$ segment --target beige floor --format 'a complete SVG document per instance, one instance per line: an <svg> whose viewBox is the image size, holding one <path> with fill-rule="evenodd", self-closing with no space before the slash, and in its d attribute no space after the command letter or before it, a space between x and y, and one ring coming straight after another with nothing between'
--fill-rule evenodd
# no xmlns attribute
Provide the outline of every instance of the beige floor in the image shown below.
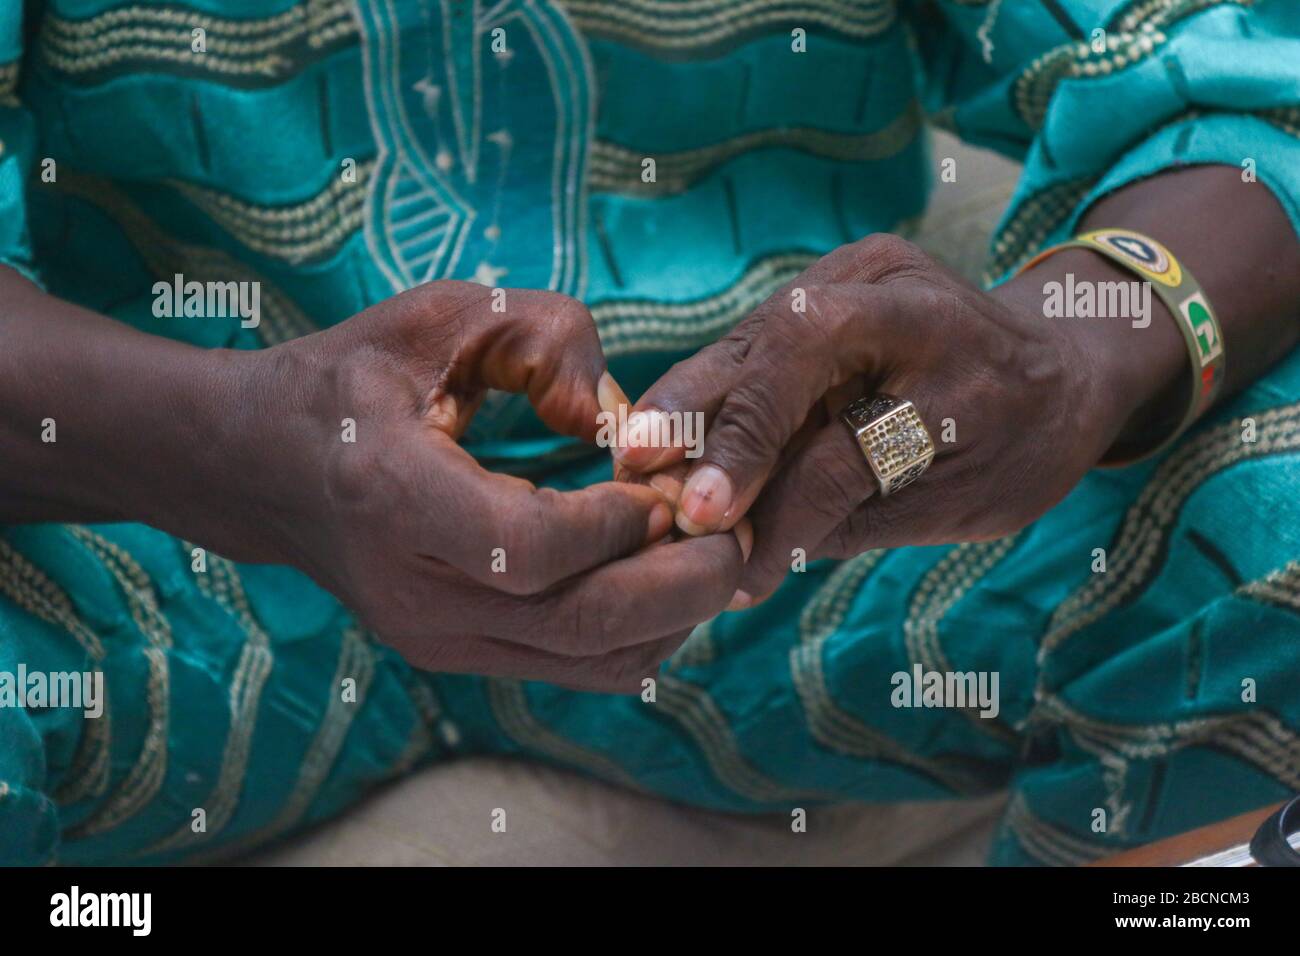
<svg viewBox="0 0 1300 956"><path fill-rule="evenodd" d="M973 802L836 807L809 811L805 833L793 833L789 818L731 816L670 804L558 770L520 761L480 758L430 768L384 789L336 820L249 861L265 865L431 865L770 864L979 865L984 859L1004 797L1000 795ZM941 260L974 280L979 277L989 236L1011 194L1018 167L990 154L974 151L941 134L934 142L933 157L936 169L945 157L956 159L956 183L936 183L931 206L912 238ZM492 832L493 810L505 809L505 833Z"/></svg>
<svg viewBox="0 0 1300 956"><path fill-rule="evenodd" d="M476 758L427 769L388 787L334 821L248 861L260 865L769 865L863 864L981 865L1003 800L1000 795L975 801L824 808L808 811L806 832L792 833L791 819L783 816L745 817L715 813L672 804L541 765L498 758ZM492 831L496 810L504 810L505 833Z"/></svg>

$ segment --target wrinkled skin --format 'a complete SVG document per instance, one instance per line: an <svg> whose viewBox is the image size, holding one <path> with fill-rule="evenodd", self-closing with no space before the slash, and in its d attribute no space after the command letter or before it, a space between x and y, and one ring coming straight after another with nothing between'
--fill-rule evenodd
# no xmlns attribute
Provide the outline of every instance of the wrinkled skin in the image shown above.
<svg viewBox="0 0 1300 956"><path fill-rule="evenodd" d="M1124 409L1109 400L1094 356L1062 326L1013 308L962 280L898 236L877 235L833 251L776 293L727 336L672 368L638 403L635 410L703 411L709 424L701 459L684 463L680 449L621 449L620 474L669 475L674 485L690 475L677 503L677 525L692 535L730 528L745 514L753 521L755 542L734 607L769 596L790 569L794 548L811 558L845 558L873 548L991 538L1022 528L1060 500L1103 455L1123 421ZM936 459L921 480L897 495L871 501L877 485L839 410L852 398L881 390L912 400L937 443ZM955 441L941 441L943 420L955 422Z"/></svg>
<svg viewBox="0 0 1300 956"><path fill-rule="evenodd" d="M418 668L535 678L586 689L634 691L681 642L693 625L722 609L737 585L744 557L736 534L724 534L648 548L671 530L672 512L655 489L609 482L566 494L483 469L457 442L487 387L526 393L543 421L558 432L593 439L604 361L590 314L577 302L555 293L506 290L506 313L493 312L491 290L469 283L437 282L388 299L336 328L257 354L246 390L276 409L274 428L258 427L259 459L277 462L256 546L245 532L228 543L228 553L249 559L289 562L307 570ZM356 442L340 440L340 423L347 417L356 421Z"/></svg>

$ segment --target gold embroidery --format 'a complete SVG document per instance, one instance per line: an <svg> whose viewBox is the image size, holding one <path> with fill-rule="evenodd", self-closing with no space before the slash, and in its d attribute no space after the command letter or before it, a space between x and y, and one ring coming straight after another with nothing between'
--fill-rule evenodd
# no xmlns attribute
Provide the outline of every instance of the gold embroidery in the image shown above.
<svg viewBox="0 0 1300 956"><path fill-rule="evenodd" d="M857 4L840 0L622 0L617 4L599 0L563 0L562 4L578 28L590 36L605 37L648 47L677 50L705 47L733 39L776 24L824 27L848 37L865 38L879 35L889 29L896 20L896 0L866 0Z"/></svg>
<svg viewBox="0 0 1300 956"><path fill-rule="evenodd" d="M713 628L716 618L712 618L696 626L682 645L670 659L668 666L673 669L694 666L704 666L713 662L717 653L712 637Z"/></svg>
<svg viewBox="0 0 1300 956"><path fill-rule="evenodd" d="M993 255L982 277L985 284L991 284L1021 265L1044 244L1048 237L1068 220L1089 193L1100 181L1100 177L1080 177L1048 185L1031 194L1012 208L1005 226L999 231L993 247ZM1300 136L1300 107L1283 107L1235 114L1256 116L1290 134ZM1171 118L1147 136L1210 114L1200 110L1189 110Z"/></svg>
<svg viewBox="0 0 1300 956"><path fill-rule="evenodd" d="M325 689L328 699L323 717L299 767L298 777L292 790L278 814L269 824L226 845L195 856L191 861L201 863L230 858L260 845L293 828L308 810L337 759L352 723L364 703L375 672L376 655L364 635L357 627L348 627L342 635L339 656L331 684ZM356 702L344 702L340 686L346 677L356 680Z"/></svg>
<svg viewBox="0 0 1300 956"><path fill-rule="evenodd" d="M1099 859L1109 853L1106 848L1080 839L1072 834L1042 820L1032 813L1022 794L1015 794L1009 804L1005 819L1006 826L1014 833L1025 850L1042 863L1055 866L1076 866Z"/></svg>
<svg viewBox="0 0 1300 956"><path fill-rule="evenodd" d="M850 134L805 127L772 128L748 132L709 146L677 152L640 151L604 141L593 143L588 186L594 192L627 193L638 195L671 195L680 193L735 157L754 150L781 147L795 149L828 159L843 162L868 162L895 156L918 137L921 127L920 108L914 101L881 130L863 134ZM643 181L641 164L646 156L655 156L656 180L649 183Z"/></svg>
<svg viewBox="0 0 1300 956"><path fill-rule="evenodd" d="M366 181L375 165L373 160L357 164L355 183L346 183L333 175L328 185L312 198L299 203L280 206L269 206L243 201L222 192L174 180L166 181L200 208L215 222L250 249L296 265L308 260L331 255L363 225Z"/></svg>
<svg viewBox="0 0 1300 956"><path fill-rule="evenodd" d="M413 723L406 744L388 771L389 776L396 777L404 775L417 765L424 756L431 752L434 746L434 738L429 728L418 720Z"/></svg>
<svg viewBox="0 0 1300 956"><path fill-rule="evenodd" d="M666 303L643 300L614 300L593 304L591 310L607 357L649 350L688 350L709 342L728 331L766 298L816 260L817 256L799 253L771 256L754 262L731 287L706 298L684 303Z"/></svg>
<svg viewBox="0 0 1300 956"><path fill-rule="evenodd" d="M910 662L930 671L949 672L954 670L942 648L938 628L942 619L971 588L997 565L1015 545L1019 535L1012 535L997 540L962 544L950 552L923 577L912 599L904 626L905 643ZM978 729L1007 741L1018 740L1017 736L1006 725L979 716L979 706L973 705L959 711Z"/></svg>
<svg viewBox="0 0 1300 956"><path fill-rule="evenodd" d="M1105 76L1136 64L1151 56L1169 40L1165 31L1184 18L1212 7L1224 4L1251 6L1255 0L1165 0L1161 3L1143 5L1125 16L1105 36L1105 51L1096 54L1089 43L1081 41L1059 46L1044 53L1031 62L1015 83L1014 98L1018 113L1030 128L1039 129L1046 116L1051 99L1061 80Z"/></svg>
<svg viewBox="0 0 1300 956"><path fill-rule="evenodd" d="M581 768L601 778L619 783L630 788L640 789L634 778L608 757L565 738L545 727L530 711L523 685L518 680L500 679L488 679L486 685L491 709L503 732L523 747L536 753L545 755L562 763Z"/></svg>
<svg viewBox="0 0 1300 956"><path fill-rule="evenodd" d="M1266 121L1274 124L1290 135L1300 137L1300 107L1282 107L1271 109L1261 110L1257 114Z"/></svg>
<svg viewBox="0 0 1300 956"><path fill-rule="evenodd" d="M1198 717L1152 724L1121 724L1088 717L1054 694L1044 694L1039 700L1035 719L1059 722L1081 740L1119 755L1126 760L1162 758L1187 747L1214 747L1225 751L1261 769L1290 789L1300 789L1300 737L1275 716L1257 709L1247 712Z"/></svg>
<svg viewBox="0 0 1300 956"><path fill-rule="evenodd" d="M1300 560L1294 560L1270 573L1262 579L1246 583L1237 589L1237 594L1265 602L1287 607L1300 612Z"/></svg>
<svg viewBox="0 0 1300 956"><path fill-rule="evenodd" d="M1095 575L1057 606L1039 650L1039 665L1066 640L1114 609L1158 571L1156 564L1163 543L1184 502L1199 485L1228 467L1246 460L1300 449L1300 402L1255 414L1258 441L1251 443L1241 442L1241 419L1226 422L1183 443L1158 469L1127 513L1110 554L1110 565L1105 575Z"/></svg>
<svg viewBox="0 0 1300 956"><path fill-rule="evenodd" d="M167 8L129 7L110 11L82 20L71 20L48 14L42 24L40 41L47 60L55 69L72 74L91 72L128 61L187 66L229 75L260 75L274 78L294 65L293 47L304 40L309 49L318 49L358 32L348 0L307 0L281 14L269 18L242 20L215 17L178 7ZM193 52L191 45L195 28L205 30L205 52Z"/></svg>
<svg viewBox="0 0 1300 956"><path fill-rule="evenodd" d="M658 677L657 706L682 727L700 749L716 779L734 792L756 803L784 803L801 800L831 801L837 799L834 795L814 790L788 787L757 770L745 759L725 717L711 696L703 688L661 672Z"/></svg>
<svg viewBox="0 0 1300 956"><path fill-rule="evenodd" d="M20 66L19 61L0 65L0 106L7 107L18 107L20 104L16 94Z"/></svg>
<svg viewBox="0 0 1300 956"><path fill-rule="evenodd" d="M811 734L815 740L832 750L855 757L893 762L916 770L956 792L969 793L988 790L987 785L953 768L913 753L893 739L840 708L834 701L826 681L823 664L825 646L842 625L854 600L871 572L884 555L884 551L870 551L840 564L805 607L800 620L801 644L790 651L791 675Z"/></svg>
<svg viewBox="0 0 1300 956"><path fill-rule="evenodd" d="M0 589L21 608L50 623L65 628L96 664L105 658L105 648L97 635L78 616L71 598L40 569L31 563L4 540L0 538Z"/></svg>
<svg viewBox="0 0 1300 956"><path fill-rule="evenodd" d="M81 620L69 595L4 540L0 538L0 591L20 608L50 624L64 629L87 654L93 665L100 666L106 655L105 648L97 635ZM83 731L71 765L53 796L58 805L66 806L92 795L101 795L106 791L109 780L111 734L110 701L106 698L100 718L83 722Z"/></svg>
<svg viewBox="0 0 1300 956"><path fill-rule="evenodd" d="M272 345L316 331L317 327L287 294L246 265L218 250L183 243L165 233L107 179L70 172L61 173L56 187L99 208L117 223L135 247L149 270L158 278L170 281L178 273L193 281L256 282L260 284L262 313L256 332L266 346Z"/></svg>
<svg viewBox="0 0 1300 956"><path fill-rule="evenodd" d="M1097 182L1093 176L1069 180L1044 187L1016 205L1004 227L1000 230L994 244L992 259L983 276L985 283L992 283L1026 259L1043 244L1055 229L1069 217Z"/></svg>
<svg viewBox="0 0 1300 956"><path fill-rule="evenodd" d="M262 693L273 666L270 638L255 617L234 563L218 555L208 553L208 571L195 576L201 591L222 606L238 623L245 636L239 659L228 690L229 728L217 780L212 790L200 804L206 811L206 831L196 834L188 822L143 852L147 854L167 851L209 839L222 831L234 815L243 786ZM194 546L187 542L183 545L188 552Z"/></svg>
<svg viewBox="0 0 1300 956"><path fill-rule="evenodd" d="M167 653L173 647L170 623L160 609L154 587L144 570L126 550L98 534L80 526L68 526L69 533L100 561L116 581L126 599L132 619L149 646L140 648L147 660L149 675L145 694L149 710L149 722L135 763L112 795L85 820L68 830L65 835L70 840L111 830L138 813L158 794L166 774L170 694L170 673Z"/></svg>

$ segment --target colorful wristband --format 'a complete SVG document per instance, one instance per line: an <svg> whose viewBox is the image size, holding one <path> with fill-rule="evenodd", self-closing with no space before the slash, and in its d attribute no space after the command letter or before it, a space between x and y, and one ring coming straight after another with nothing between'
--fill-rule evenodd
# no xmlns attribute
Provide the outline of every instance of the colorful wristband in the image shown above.
<svg viewBox="0 0 1300 956"><path fill-rule="evenodd" d="M1164 246L1150 237L1126 229L1100 229L1081 234L1072 240L1044 250L1023 266L1021 272L1028 270L1053 254L1067 248L1087 248L1104 255L1147 280L1175 318L1187 346L1192 368L1192 387L1186 411L1178 427L1153 449L1127 461L1103 461L1105 465L1127 464L1154 456L1170 446L1212 405L1221 388L1224 376L1225 356L1220 326L1201 286Z"/></svg>

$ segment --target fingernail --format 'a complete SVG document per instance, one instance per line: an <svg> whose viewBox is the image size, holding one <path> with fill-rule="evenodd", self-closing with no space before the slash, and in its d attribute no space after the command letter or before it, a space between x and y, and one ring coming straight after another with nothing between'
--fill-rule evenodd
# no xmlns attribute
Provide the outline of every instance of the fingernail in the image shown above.
<svg viewBox="0 0 1300 956"><path fill-rule="evenodd" d="M657 502L650 511L648 522L647 536L646 540L651 543L667 536L673 525L673 511L665 502Z"/></svg>
<svg viewBox="0 0 1300 956"><path fill-rule="evenodd" d="M751 521L747 518L740 518L732 530L741 548L743 561L747 562L751 553L753 545L753 531Z"/></svg>
<svg viewBox="0 0 1300 956"><path fill-rule="evenodd" d="M636 441L639 435L643 434L646 427L647 413L643 411L635 411L627 415L626 422L626 433L620 437L621 441L617 442L612 450L615 459L624 465L638 465L635 456L629 456L629 450L634 447L632 443Z"/></svg>
<svg viewBox="0 0 1300 956"><path fill-rule="evenodd" d="M651 477L648 482L651 487L665 496L671 505L675 506L680 498L683 483L677 478L662 472Z"/></svg>
<svg viewBox="0 0 1300 956"><path fill-rule="evenodd" d="M662 465L664 459L671 454L672 449L659 443L658 435L672 433L664 429L664 413L656 409L634 411L627 416L626 441L613 449L615 460L637 471L653 471Z"/></svg>
<svg viewBox="0 0 1300 956"><path fill-rule="evenodd" d="M753 604L753 597L744 590L737 590L727 608L730 611L735 611L747 609Z"/></svg>
<svg viewBox="0 0 1300 956"><path fill-rule="evenodd" d="M686 529L681 523L682 515L695 526L710 531L716 529L731 508L733 497L731 482L726 473L716 466L705 464L695 469L684 487L679 505L678 525Z"/></svg>
<svg viewBox="0 0 1300 956"><path fill-rule="evenodd" d="M676 524L679 529L690 536L696 537L709 534L710 530L691 521L683 512L679 510L676 515Z"/></svg>
<svg viewBox="0 0 1300 956"><path fill-rule="evenodd" d="M600 407L604 412L617 415L619 405L630 405L628 397L610 373L606 371L599 378L597 388L597 396Z"/></svg>

